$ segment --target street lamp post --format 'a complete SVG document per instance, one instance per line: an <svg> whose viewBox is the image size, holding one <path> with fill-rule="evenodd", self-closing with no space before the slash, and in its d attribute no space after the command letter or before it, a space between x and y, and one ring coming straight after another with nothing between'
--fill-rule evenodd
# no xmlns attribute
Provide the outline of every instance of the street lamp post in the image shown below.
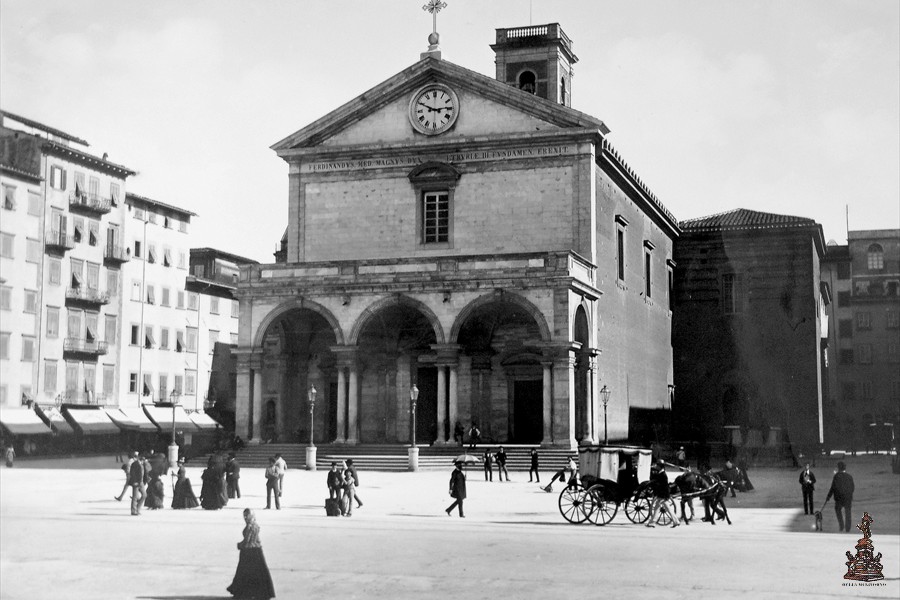
<svg viewBox="0 0 900 600"><path fill-rule="evenodd" d="M168 450L168 459L170 468L174 468L178 459L179 448L176 442L176 429L175 425L176 413L176 406L178 403L180 394L177 389L173 389L170 395L170 399L172 407L172 417L171 440Z"/></svg>
<svg viewBox="0 0 900 600"><path fill-rule="evenodd" d="M608 436L607 413L607 406L611 395L611 391L605 384L599 392L601 400L603 404L604 412L604 445L608 445Z"/></svg>
<svg viewBox="0 0 900 600"><path fill-rule="evenodd" d="M314 443L314 414L317 392L317 390L314 385L310 385L308 392L308 399L310 415L309 423L310 431L310 439L309 444L306 450L306 465L308 471L316 471L317 449Z"/></svg>
<svg viewBox="0 0 900 600"><path fill-rule="evenodd" d="M417 422L416 411L417 400L419 395L419 389L414 383L410 389L410 397L412 421L412 427L411 444L408 451L409 467L409 471L418 471L418 462L419 450L416 444L416 426Z"/></svg>

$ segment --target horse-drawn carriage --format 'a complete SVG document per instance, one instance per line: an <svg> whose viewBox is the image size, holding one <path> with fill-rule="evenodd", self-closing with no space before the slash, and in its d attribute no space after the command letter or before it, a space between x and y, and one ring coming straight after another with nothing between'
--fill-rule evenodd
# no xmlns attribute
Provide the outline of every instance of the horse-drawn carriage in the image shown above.
<svg viewBox="0 0 900 600"><path fill-rule="evenodd" d="M652 454L650 449L624 446L581 446L579 450L579 472L570 477L568 484L559 495L558 504L561 515L571 523L590 523L601 526L611 522L623 504L626 516L634 524L646 523L650 516L654 496L650 483ZM686 503L692 498L707 498L712 501L711 508L730 523L722 499L725 488L717 476L710 474L699 474L688 469L679 469L684 472L671 483L673 496L668 500L670 511L659 511L657 524L665 526L671 524L671 515L676 515L675 498L681 498L683 518ZM691 504L691 518L694 509Z"/></svg>

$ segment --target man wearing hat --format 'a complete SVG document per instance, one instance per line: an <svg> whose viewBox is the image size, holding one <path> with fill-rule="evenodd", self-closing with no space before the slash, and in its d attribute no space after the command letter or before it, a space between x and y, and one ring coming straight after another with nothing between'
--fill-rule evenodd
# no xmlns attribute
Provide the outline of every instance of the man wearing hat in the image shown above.
<svg viewBox="0 0 900 600"><path fill-rule="evenodd" d="M236 454L232 452L228 454L228 459L225 468L226 477L227 493L229 499L241 498L241 494L239 485L240 473L240 466L236 459Z"/></svg>
<svg viewBox="0 0 900 600"><path fill-rule="evenodd" d="M683 446L681 446L676 453L676 462L678 466L683 467L686 465L686 454Z"/></svg>
<svg viewBox="0 0 900 600"><path fill-rule="evenodd" d="M462 470L463 461L456 461L454 471L452 472L449 484L449 495L456 500L445 510L449 517L453 509L458 506L459 518L465 518L463 506L463 502L466 497L466 481L465 476Z"/></svg>
<svg viewBox="0 0 900 600"><path fill-rule="evenodd" d="M833 495L835 500L835 510L840 531L850 532L852 524L851 514L853 495L855 488L852 476L846 473L846 464L842 461L837 463L837 471L833 478L831 486L826 498L826 503Z"/></svg>

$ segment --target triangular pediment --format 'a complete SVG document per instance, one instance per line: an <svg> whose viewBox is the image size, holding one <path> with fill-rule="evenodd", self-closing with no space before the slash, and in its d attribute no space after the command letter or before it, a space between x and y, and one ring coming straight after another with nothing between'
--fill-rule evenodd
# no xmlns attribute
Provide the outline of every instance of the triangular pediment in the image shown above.
<svg viewBox="0 0 900 600"><path fill-rule="evenodd" d="M428 138L410 126L408 115L411 95L428 83L439 83L451 88L459 98L459 114L451 129L431 140L442 141L488 135L500 135L566 129L594 129L606 134L608 130L602 121L575 110L533 95L446 61L430 57L423 59L272 146L283 157L297 150L321 147L345 148L360 145L416 143Z"/></svg>

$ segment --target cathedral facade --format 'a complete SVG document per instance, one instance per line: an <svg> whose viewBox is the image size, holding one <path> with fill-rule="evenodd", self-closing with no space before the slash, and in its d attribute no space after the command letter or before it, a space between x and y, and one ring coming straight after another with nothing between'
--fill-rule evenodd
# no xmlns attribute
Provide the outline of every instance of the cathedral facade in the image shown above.
<svg viewBox="0 0 900 600"><path fill-rule="evenodd" d="M237 292L241 304L237 375L236 433L257 440L318 443L409 444L415 432L417 443L452 443L455 424L477 425L485 442L573 447L580 443L629 440L630 424L642 410L668 409L673 384L670 297L677 222L608 143L605 123L571 108L573 45L558 24L496 30L497 78L488 77L441 59L434 47L415 64L272 146L289 167L288 227L282 261L242 267Z"/></svg>

